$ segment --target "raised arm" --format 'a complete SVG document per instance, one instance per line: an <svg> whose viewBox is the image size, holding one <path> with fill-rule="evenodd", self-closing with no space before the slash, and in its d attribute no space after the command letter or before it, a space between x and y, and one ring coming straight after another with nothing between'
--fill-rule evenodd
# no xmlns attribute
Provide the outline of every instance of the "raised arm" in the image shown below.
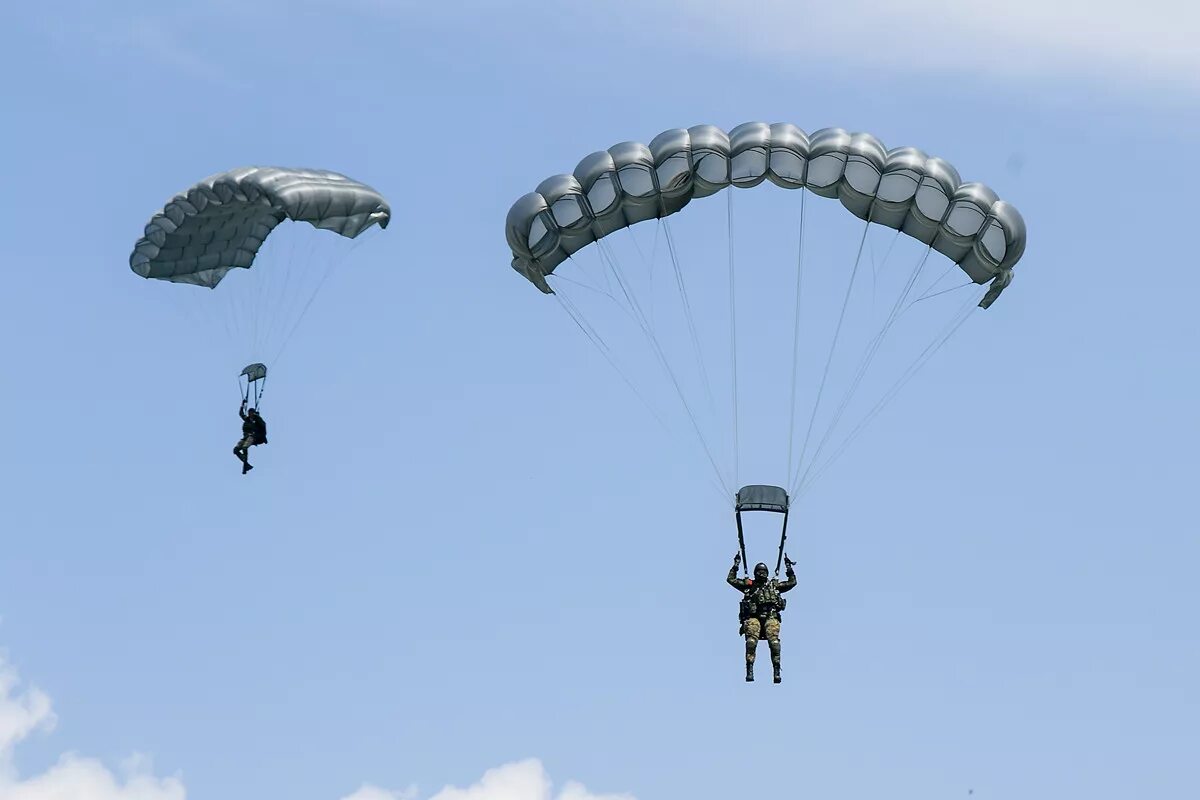
<svg viewBox="0 0 1200 800"><path fill-rule="evenodd" d="M797 584L797 578L794 569L794 562L789 559L785 553L786 579L778 584L778 589L781 593L786 592L794 588Z"/></svg>
<svg viewBox="0 0 1200 800"><path fill-rule="evenodd" d="M750 584L746 579L737 577L737 573L741 560L741 555L739 551L735 556L734 562L727 575L727 583L740 591L744 591Z"/></svg>

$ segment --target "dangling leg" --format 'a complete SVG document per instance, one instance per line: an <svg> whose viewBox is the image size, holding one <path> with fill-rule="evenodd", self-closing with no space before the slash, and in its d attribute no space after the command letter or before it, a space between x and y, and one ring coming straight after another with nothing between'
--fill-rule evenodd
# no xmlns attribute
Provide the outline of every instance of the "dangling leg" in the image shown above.
<svg viewBox="0 0 1200 800"><path fill-rule="evenodd" d="M773 683L781 683L781 653L780 630L780 620L776 619L768 619L765 626L766 630L766 637L770 648L773 670Z"/></svg>
<svg viewBox="0 0 1200 800"><path fill-rule="evenodd" d="M750 682L754 680L753 668L756 656L756 649L761 631L760 622L757 618L750 618L745 621L745 641L746 681Z"/></svg>
<svg viewBox="0 0 1200 800"><path fill-rule="evenodd" d="M248 461L248 448L251 442L250 437L244 437L234 447L233 452L243 464L242 473L243 475L253 468Z"/></svg>

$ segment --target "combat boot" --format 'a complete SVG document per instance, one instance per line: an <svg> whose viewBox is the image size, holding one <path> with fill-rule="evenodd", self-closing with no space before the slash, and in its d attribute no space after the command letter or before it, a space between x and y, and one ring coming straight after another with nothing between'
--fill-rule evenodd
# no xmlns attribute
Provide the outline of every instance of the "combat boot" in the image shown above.
<svg viewBox="0 0 1200 800"><path fill-rule="evenodd" d="M754 682L754 667L753 662L746 662L746 671L745 682Z"/></svg>
<svg viewBox="0 0 1200 800"><path fill-rule="evenodd" d="M773 683L781 683L781 678L780 670L781 664L781 644L778 640L770 642L771 657L773 668Z"/></svg>

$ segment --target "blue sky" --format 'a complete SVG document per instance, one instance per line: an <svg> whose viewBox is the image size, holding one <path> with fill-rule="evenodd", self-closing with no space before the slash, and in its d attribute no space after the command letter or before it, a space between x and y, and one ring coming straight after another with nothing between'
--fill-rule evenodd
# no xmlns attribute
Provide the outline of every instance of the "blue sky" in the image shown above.
<svg viewBox="0 0 1200 800"><path fill-rule="evenodd" d="M855 1L824 10L768 1L755 16L734 2L573 4L554 14L527 3L217 2L182 6L133 2L32 4L4 9L7 142L0 332L8 369L0 515L0 797L5 800L229 798L506 800L721 797L753 787L778 796L836 798L1129 798L1194 794L1200 711L1195 477L1197 324L1190 286L1200 64L1184 36L1199 12L1177 4L1005 4L1001 10L922 0L893 15ZM734 592L722 583L737 537L689 440L669 438L555 304L511 271L502 226L511 201L595 149L706 121L727 127L757 119L862 130L942 156L1022 209L1030 245L1003 300L968 324L804 498L788 540L801 577L784 621L785 683L742 683ZM267 390L271 441L245 479L228 451L238 433L232 377L241 366L220 331L193 324L127 268L128 254L146 219L173 194L212 172L252 163L327 167L369 182L392 201L393 224L355 250L324 286ZM770 482L780 430L758 417L746 423L742 478ZM765 396L770 369L746 355L744 402ZM747 263L772 265L750 239Z"/></svg>

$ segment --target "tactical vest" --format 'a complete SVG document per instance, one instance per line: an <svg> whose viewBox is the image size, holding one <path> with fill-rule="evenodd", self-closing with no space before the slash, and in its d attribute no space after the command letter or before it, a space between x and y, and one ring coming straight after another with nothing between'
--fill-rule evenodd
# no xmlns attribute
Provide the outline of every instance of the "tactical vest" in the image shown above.
<svg viewBox="0 0 1200 800"><path fill-rule="evenodd" d="M742 621L754 617L762 619L778 618L780 612L786 608L786 601L778 589L778 581L769 579L765 584L753 586L750 590L745 593L739 608L739 616Z"/></svg>

